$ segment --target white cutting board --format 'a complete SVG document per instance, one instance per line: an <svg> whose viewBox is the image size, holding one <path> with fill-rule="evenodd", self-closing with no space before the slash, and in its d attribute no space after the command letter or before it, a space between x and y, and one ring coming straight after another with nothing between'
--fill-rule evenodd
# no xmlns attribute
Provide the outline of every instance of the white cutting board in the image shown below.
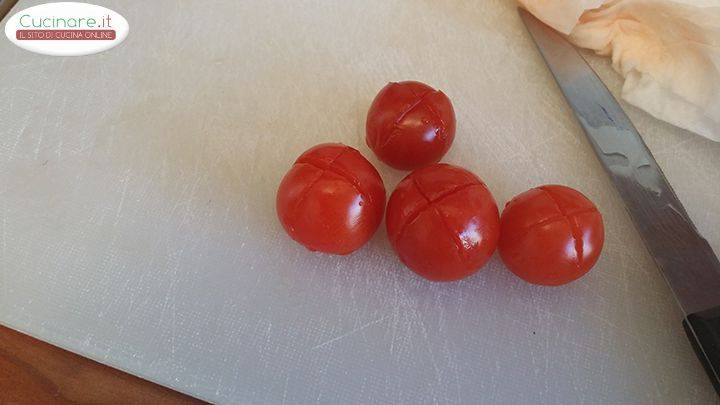
<svg viewBox="0 0 720 405"><path fill-rule="evenodd" d="M717 400L682 331L680 314L608 180L521 23L511 0L473 1L389 0L317 2L242 1L94 1L126 16L131 34L121 46L98 55L66 58L34 55L0 39L0 322L86 356L208 400L229 403L709 403ZM275 187L298 154L316 143L341 141L358 148L380 169L389 192L404 174L378 163L364 144L364 115L375 93L388 81L418 79L446 91L456 107L458 130L454 145L444 160L472 170L486 181L500 205L532 186L556 182L578 188L596 202L605 218L607 244L596 268L583 279L561 288L540 288L524 283L506 271L496 255L483 271L465 281L446 284L427 283L403 267L392 253L383 227L363 249L346 258L311 253L288 239L275 217ZM677 129L624 104L704 236L720 252L720 145ZM616 95L621 83L604 59L590 58ZM41 1L21 1L16 10Z"/></svg>

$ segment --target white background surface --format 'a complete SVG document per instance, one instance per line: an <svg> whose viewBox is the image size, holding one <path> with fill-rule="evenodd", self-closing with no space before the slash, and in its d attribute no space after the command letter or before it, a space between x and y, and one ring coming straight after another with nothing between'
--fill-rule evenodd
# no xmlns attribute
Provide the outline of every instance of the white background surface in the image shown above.
<svg viewBox="0 0 720 405"><path fill-rule="evenodd" d="M0 40L0 319L2 323L93 358L212 401L252 403L711 403L718 400L682 332L680 313L616 195L522 25L511 0L473 1L408 0L351 2L207 1L97 1L127 17L131 33L122 45L99 55L66 58L35 55ZM274 216L274 193L281 178L297 155L318 142L341 141L358 148L380 169L389 192L404 174L379 164L364 144L364 116L374 95L387 81L418 79L445 91L454 103L458 121L456 141L444 161L464 166L482 176L501 206L514 195L538 184L559 183L577 188L594 200L605 217L607 243L597 267L582 279L559 289L530 286L506 271L496 255L483 271L459 283L433 284L414 276L393 256L383 226L367 246L347 258L313 254L289 240ZM657 121L623 103L701 231L717 252L720 248L720 145ZM616 95L621 83L606 61L592 57L591 62ZM15 10L40 2L22 0Z"/></svg>

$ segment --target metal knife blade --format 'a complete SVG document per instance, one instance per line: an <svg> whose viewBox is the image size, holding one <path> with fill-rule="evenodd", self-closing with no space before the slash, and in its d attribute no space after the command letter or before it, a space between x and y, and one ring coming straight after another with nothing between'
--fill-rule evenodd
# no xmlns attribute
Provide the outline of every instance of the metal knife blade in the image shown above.
<svg viewBox="0 0 720 405"><path fill-rule="evenodd" d="M521 10L520 14L563 93L573 109L597 155L623 200L645 244L673 290L681 306L686 313L697 312L720 305L720 263L705 239L700 235L647 147L629 119L609 91L573 46L559 34L538 20L527 11Z"/></svg>
<svg viewBox="0 0 720 405"><path fill-rule="evenodd" d="M595 152L616 188L649 252L660 269L688 320L690 315L705 312L707 318L716 323L719 318L715 314L708 318L708 311L720 309L720 262L708 243L698 232L665 176L634 126L610 92L574 47L561 35L521 8L520 15L566 99L572 108ZM711 348L703 347L704 352L719 353L720 331L711 328L715 342ZM718 381L718 361L715 357L715 367L707 371Z"/></svg>

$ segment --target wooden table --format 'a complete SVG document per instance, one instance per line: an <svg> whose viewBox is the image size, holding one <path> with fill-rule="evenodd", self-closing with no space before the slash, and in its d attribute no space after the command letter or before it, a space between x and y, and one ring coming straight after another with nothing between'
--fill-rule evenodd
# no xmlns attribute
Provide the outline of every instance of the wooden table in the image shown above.
<svg viewBox="0 0 720 405"><path fill-rule="evenodd" d="M23 404L35 403L39 404L64 403L116 403L193 404L202 402L169 389L109 367L61 349L10 329L0 326L0 403Z"/></svg>

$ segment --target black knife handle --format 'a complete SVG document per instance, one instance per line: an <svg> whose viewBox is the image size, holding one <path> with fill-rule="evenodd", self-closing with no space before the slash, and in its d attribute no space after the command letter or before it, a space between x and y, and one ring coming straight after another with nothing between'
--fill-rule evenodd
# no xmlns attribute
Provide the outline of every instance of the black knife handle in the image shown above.
<svg viewBox="0 0 720 405"><path fill-rule="evenodd" d="M720 393L720 306L712 309L688 315L683 321L683 326L693 348L698 358L701 362L713 385L719 396Z"/></svg>

